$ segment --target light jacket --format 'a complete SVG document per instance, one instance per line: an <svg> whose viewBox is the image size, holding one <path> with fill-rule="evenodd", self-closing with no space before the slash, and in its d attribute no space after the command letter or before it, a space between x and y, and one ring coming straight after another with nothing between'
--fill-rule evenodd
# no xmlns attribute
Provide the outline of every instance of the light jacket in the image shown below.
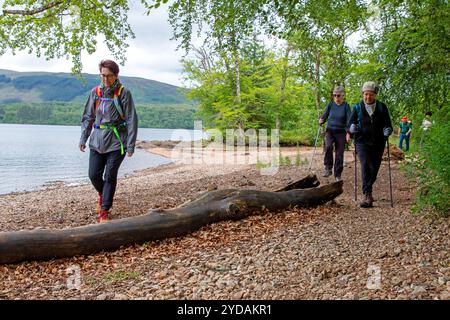
<svg viewBox="0 0 450 320"><path fill-rule="evenodd" d="M114 104L113 100L101 100L96 111L96 100L98 99L95 88L91 91L85 106L82 118L81 129L80 145L86 145L87 140L90 136L89 147L90 148L100 153L107 153L112 151L121 150L121 145L113 130L96 128L102 125L112 125L117 127L123 145L126 152L134 153L135 145L138 129L138 118L132 96L129 90L124 87L119 96L119 100L121 104L125 120L122 119ZM114 98L114 89L121 85L118 80L110 87L106 87L100 86L103 98ZM124 120L127 126L121 126Z"/></svg>

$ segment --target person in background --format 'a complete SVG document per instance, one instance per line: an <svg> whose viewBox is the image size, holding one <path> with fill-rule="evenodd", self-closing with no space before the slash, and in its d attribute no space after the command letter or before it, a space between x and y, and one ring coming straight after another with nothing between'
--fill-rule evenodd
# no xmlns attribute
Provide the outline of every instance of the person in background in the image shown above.
<svg viewBox="0 0 450 320"><path fill-rule="evenodd" d="M398 133L400 138L399 143L399 148L402 149L403 143L404 140L406 145L405 147L405 151L409 151L409 144L410 136L412 129L412 123L409 121L407 116L403 116L401 120L399 127L399 131Z"/></svg>
<svg viewBox="0 0 450 320"><path fill-rule="evenodd" d="M431 111L427 111L425 114L425 116L422 122L422 127L424 131L427 131L432 124L431 118L432 114L432 112Z"/></svg>
<svg viewBox="0 0 450 320"><path fill-rule="evenodd" d="M420 147L422 147L423 140L429 129L433 123L431 119L432 113L431 111L427 111L421 125L423 131L422 132L420 142Z"/></svg>
<svg viewBox="0 0 450 320"><path fill-rule="evenodd" d="M108 215L112 206L117 183L118 171L126 152L129 157L133 155L137 136L138 120L136 111L131 92L122 85L118 77L119 73L119 66L112 60L102 60L99 65L101 84L92 89L83 112L81 128L81 136L79 144L80 151L85 152L86 142L90 136L89 146L90 150L89 163L89 177L98 194L97 209L97 219L100 223L108 221Z"/></svg>
<svg viewBox="0 0 450 320"><path fill-rule="evenodd" d="M327 122L325 137L324 173L323 177L331 176L333 167L334 167L334 174L336 181L340 181L343 169L344 157L344 150L346 141L347 123L349 119L351 111L348 103L344 101L345 97L345 90L343 86L337 86L333 91L333 102L330 102L326 107L323 114L319 119L319 126L326 122ZM335 149L335 158L333 163L333 149Z"/></svg>
<svg viewBox="0 0 450 320"><path fill-rule="evenodd" d="M353 106L348 125L350 133L354 139L357 153L361 163L362 189L364 195L364 199L360 204L361 207L368 208L373 206L373 185L376 181L387 139L392 133L392 127L390 115L387 106L376 99L378 92L378 87L374 81L364 82L362 88L363 100Z"/></svg>

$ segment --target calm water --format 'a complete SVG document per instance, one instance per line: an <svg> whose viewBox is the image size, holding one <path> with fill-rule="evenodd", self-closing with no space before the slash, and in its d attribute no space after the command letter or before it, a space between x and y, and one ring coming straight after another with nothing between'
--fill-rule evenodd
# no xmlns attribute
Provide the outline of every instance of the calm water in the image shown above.
<svg viewBox="0 0 450 320"><path fill-rule="evenodd" d="M63 181L67 184L89 182L87 176L89 152L88 147L85 153L80 152L78 148L81 127L75 126L18 125L14 124L0 124L0 195L12 192L32 190L53 182ZM156 166L170 162L170 160L144 151L137 148L135 154L130 158L126 157L119 171L119 177L123 176L134 171ZM138 132L138 140L192 140L194 131L185 130L157 129L141 128Z"/></svg>

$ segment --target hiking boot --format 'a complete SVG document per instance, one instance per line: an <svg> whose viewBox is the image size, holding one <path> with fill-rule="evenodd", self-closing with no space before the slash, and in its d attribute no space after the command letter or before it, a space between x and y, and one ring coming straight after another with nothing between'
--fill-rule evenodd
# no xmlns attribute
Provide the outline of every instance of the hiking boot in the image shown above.
<svg viewBox="0 0 450 320"><path fill-rule="evenodd" d="M109 210L107 210L101 209L98 215L97 219L98 223L101 223L108 222L108 214L110 213Z"/></svg>
<svg viewBox="0 0 450 320"><path fill-rule="evenodd" d="M323 175L321 176L326 177L328 177L332 175L332 173L331 169L325 169Z"/></svg>
<svg viewBox="0 0 450 320"><path fill-rule="evenodd" d="M336 182L342 181L342 180L341 176L336 176L335 179Z"/></svg>
<svg viewBox="0 0 450 320"><path fill-rule="evenodd" d="M373 207L373 198L371 193L367 193L364 198L362 202L360 203L360 207L364 208L368 208Z"/></svg>
<svg viewBox="0 0 450 320"><path fill-rule="evenodd" d="M98 194L97 208L96 210L97 214L100 214L102 203L102 195L103 194L99 193Z"/></svg>

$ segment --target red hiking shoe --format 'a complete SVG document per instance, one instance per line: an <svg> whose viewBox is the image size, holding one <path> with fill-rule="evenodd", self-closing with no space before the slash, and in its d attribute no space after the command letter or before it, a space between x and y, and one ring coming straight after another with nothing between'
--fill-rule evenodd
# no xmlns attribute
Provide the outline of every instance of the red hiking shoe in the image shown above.
<svg viewBox="0 0 450 320"><path fill-rule="evenodd" d="M109 218L108 220L108 214L111 212L108 210L101 209L98 215L97 219L98 223L101 223L108 222Z"/></svg>

